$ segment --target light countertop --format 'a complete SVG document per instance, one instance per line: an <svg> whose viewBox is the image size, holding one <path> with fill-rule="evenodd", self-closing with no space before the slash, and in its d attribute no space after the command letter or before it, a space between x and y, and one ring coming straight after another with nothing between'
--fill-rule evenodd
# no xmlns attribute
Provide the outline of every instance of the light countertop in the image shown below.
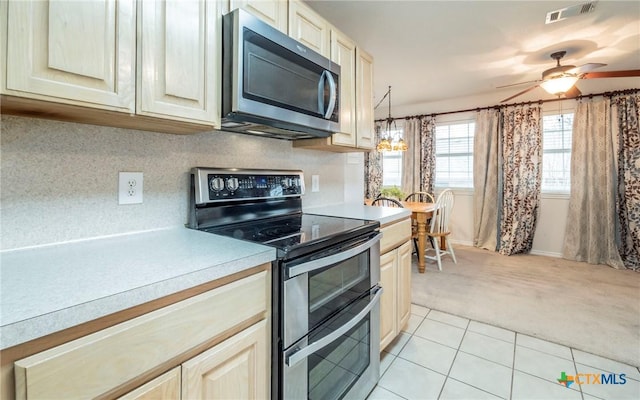
<svg viewBox="0 0 640 400"><path fill-rule="evenodd" d="M393 223L411 216L411 211L407 209L403 208L369 206L358 204L348 204L344 203L332 205L305 208L304 212L349 218L363 219L370 220L375 220L379 221L381 226Z"/></svg>
<svg viewBox="0 0 640 400"><path fill-rule="evenodd" d="M274 248L184 228L172 228L75 242L0 252L0 350L156 299L272 261L277 257Z"/></svg>
<svg viewBox="0 0 640 400"><path fill-rule="evenodd" d="M0 252L0 350L13 346L150 301L272 261L277 257L274 248L184 228L171 228L81 241ZM379 221L382 226L410 217L410 210L350 204L339 204L304 209L309 213Z"/></svg>

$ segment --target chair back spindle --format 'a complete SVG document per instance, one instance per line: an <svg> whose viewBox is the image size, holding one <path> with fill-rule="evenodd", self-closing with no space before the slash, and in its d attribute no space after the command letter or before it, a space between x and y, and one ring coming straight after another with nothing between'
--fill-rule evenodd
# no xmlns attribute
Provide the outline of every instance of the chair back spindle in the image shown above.
<svg viewBox="0 0 640 400"><path fill-rule="evenodd" d="M379 197L374 200L373 201L371 205L373 206L377 206L394 207L403 208L402 204L397 200L392 198L383 197Z"/></svg>
<svg viewBox="0 0 640 400"><path fill-rule="evenodd" d="M454 203L454 195L452 189L446 189L438 196L438 200L436 202L435 218L432 217L430 231L433 233L438 233L442 234L450 232L449 227L449 220Z"/></svg>
<svg viewBox="0 0 640 400"><path fill-rule="evenodd" d="M430 203L435 203L433 195L427 192L415 192L408 195L405 199L405 201L417 202Z"/></svg>

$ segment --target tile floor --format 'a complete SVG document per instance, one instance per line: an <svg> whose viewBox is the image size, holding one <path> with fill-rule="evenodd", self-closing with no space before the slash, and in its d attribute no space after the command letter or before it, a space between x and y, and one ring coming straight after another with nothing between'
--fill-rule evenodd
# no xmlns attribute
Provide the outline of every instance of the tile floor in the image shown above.
<svg viewBox="0 0 640 400"><path fill-rule="evenodd" d="M475 321L414 305L407 328L381 353L381 379L367 400L420 399L463 399L467 400L484 399L565 399L588 400L640 399L640 372L637 368L574 349ZM558 383L562 371L567 375L586 374L625 374L626 384L574 384L567 388Z"/></svg>

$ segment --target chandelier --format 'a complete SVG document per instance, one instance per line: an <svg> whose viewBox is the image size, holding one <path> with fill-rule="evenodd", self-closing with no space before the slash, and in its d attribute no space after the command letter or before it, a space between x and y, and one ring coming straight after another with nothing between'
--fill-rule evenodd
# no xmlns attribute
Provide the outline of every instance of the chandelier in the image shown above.
<svg viewBox="0 0 640 400"><path fill-rule="evenodd" d="M398 133L397 126L393 131L393 135L392 132L391 126L393 122L395 128L395 120L391 116L391 86L389 86L387 92L376 106L376 109L388 96L388 118L385 120L386 124L386 129L383 133L379 142L376 147L377 151L383 152L388 151L405 151L409 149L406 143Z"/></svg>

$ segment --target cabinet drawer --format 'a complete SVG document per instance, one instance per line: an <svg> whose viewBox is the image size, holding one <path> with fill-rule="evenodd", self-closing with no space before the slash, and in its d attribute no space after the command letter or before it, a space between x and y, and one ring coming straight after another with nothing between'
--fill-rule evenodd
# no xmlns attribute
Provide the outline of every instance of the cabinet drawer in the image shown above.
<svg viewBox="0 0 640 400"><path fill-rule="evenodd" d="M18 361L15 363L16 399L59 399L94 398L219 335L254 316L266 313L267 309L269 289L267 272L263 271L180 302Z"/></svg>
<svg viewBox="0 0 640 400"><path fill-rule="evenodd" d="M399 222L384 227L380 229L383 235L381 240L380 251L382 255L391 249L395 248L404 243L411 238L411 219L406 219Z"/></svg>

